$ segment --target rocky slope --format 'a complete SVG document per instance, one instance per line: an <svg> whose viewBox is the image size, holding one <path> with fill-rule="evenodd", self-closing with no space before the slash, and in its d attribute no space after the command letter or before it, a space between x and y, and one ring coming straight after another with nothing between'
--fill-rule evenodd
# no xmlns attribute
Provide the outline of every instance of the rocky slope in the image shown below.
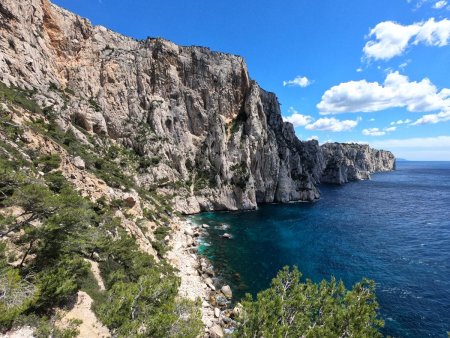
<svg viewBox="0 0 450 338"><path fill-rule="evenodd" d="M238 56L214 52L202 47L182 47L161 39L134 40L99 26L94 27L88 21L58 7L45 0L3 0L0 4L0 81L10 86L16 86L34 91L34 98L42 106L58 114L58 123L66 130L72 130L81 141L88 142L86 136L78 129L113 139L136 152L142 159L142 167L133 179L141 186L174 196L175 208L184 213L193 213L205 210L230 210L255 208L260 203L318 199L317 183L343 183L353 179L366 179L370 172L394 169L395 160L392 153L372 150L365 146L331 144L320 147L316 141L303 142L297 139L292 124L283 122L276 96L261 89L256 82L250 79L244 60Z"/></svg>

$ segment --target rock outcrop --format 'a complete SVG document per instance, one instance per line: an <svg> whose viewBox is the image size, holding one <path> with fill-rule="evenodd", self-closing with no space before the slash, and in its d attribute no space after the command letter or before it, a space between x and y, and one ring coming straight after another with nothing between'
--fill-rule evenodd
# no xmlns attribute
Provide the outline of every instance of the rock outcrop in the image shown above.
<svg viewBox="0 0 450 338"><path fill-rule="evenodd" d="M183 47L162 39L135 40L113 32L101 26L92 26L89 21L56 6L45 0L2 0L0 7L0 80L6 84L31 90L42 107L57 114L58 123L67 130L71 130L82 140L86 138L80 129L113 139L131 149L142 158L142 168L134 179L143 187L157 189L163 193L175 195L174 202L176 209L187 214L207 210L254 209L258 203L319 199L317 184L321 182L343 183L353 179L366 179L369 172L391 170L395 167L392 153L372 150L365 146L332 144L320 147L316 141L302 142L296 136L292 125L283 121L276 96L261 89L255 81L251 80L244 60L238 56L215 52L203 47Z"/></svg>
<svg viewBox="0 0 450 338"><path fill-rule="evenodd" d="M391 152L378 150L370 148L369 145L357 144L328 143L321 146L325 164L321 178L321 183L343 184L355 180L359 180L370 179L370 174L376 172L390 171L395 169L395 158Z"/></svg>

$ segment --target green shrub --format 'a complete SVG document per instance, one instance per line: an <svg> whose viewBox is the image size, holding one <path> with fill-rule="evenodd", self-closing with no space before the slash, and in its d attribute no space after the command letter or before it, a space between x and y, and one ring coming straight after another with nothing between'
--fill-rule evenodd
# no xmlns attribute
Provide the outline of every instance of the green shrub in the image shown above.
<svg viewBox="0 0 450 338"><path fill-rule="evenodd" d="M67 185L67 181L60 171L56 171L56 172L47 173L44 177L48 186L52 192L56 193L60 193L63 188L68 186Z"/></svg>
<svg viewBox="0 0 450 338"><path fill-rule="evenodd" d="M121 199L115 199L110 202L110 207L114 209L119 209L126 208L127 206L127 202L125 200Z"/></svg>
<svg viewBox="0 0 450 338"><path fill-rule="evenodd" d="M49 90L54 91L59 91L59 89L58 85L52 82L50 82L49 86Z"/></svg>
<svg viewBox="0 0 450 338"><path fill-rule="evenodd" d="M291 272L286 266L273 280L270 288L259 293L255 300L248 294L244 301L242 315L238 318L239 324L235 336L242 337L382 337L379 329L385 325L383 321L377 318L378 305L374 292L374 282L365 279L353 286L352 290L346 290L342 281L338 282L333 277L329 282L324 280L316 285L312 281L300 282L301 274L295 267Z"/></svg>
<svg viewBox="0 0 450 338"><path fill-rule="evenodd" d="M53 169L57 169L60 165L61 159L59 155L55 154L49 154L47 155L43 155L38 158L34 161L34 164L43 171L47 173Z"/></svg>
<svg viewBox="0 0 450 338"><path fill-rule="evenodd" d="M3 268L0 272L0 284L2 293L0 299L0 327L9 327L19 315L29 308L31 304L35 301L36 295L36 289L34 285L23 279L17 269L7 268Z"/></svg>
<svg viewBox="0 0 450 338"><path fill-rule="evenodd" d="M56 326L54 318L50 319L44 316L42 317L33 317L29 316L29 317L22 320L23 323L31 326L36 328L33 333L33 336L37 338L75 338L79 336L79 332L78 327L83 322L74 319L70 320L67 327L63 329Z"/></svg>
<svg viewBox="0 0 450 338"><path fill-rule="evenodd" d="M73 89L69 88L65 88L64 91L68 94L74 96L75 96L75 93Z"/></svg>
<svg viewBox="0 0 450 338"><path fill-rule="evenodd" d="M247 116L244 110L241 110L236 117L232 122L231 129L231 133L236 133L239 129L247 120Z"/></svg>
<svg viewBox="0 0 450 338"><path fill-rule="evenodd" d="M41 113L42 111L39 105L34 101L30 97L33 92L25 90L15 87L10 87L6 86L3 82L0 82L0 101L6 101L17 105L33 113Z"/></svg>
<svg viewBox="0 0 450 338"><path fill-rule="evenodd" d="M101 112L101 108L99 104L94 98L90 98L89 101L88 101L91 107L92 108L97 112Z"/></svg>
<svg viewBox="0 0 450 338"><path fill-rule="evenodd" d="M148 168L149 167L156 166L160 163L161 159L160 157L150 157L152 158L144 157L140 157L139 162L139 168L144 169Z"/></svg>
<svg viewBox="0 0 450 338"><path fill-rule="evenodd" d="M36 309L43 309L58 305L65 304L72 297L73 297L80 288L82 284L82 280L88 272L89 266L81 257L75 257L63 257L59 259L53 264L40 271L36 278L39 291L39 298L35 306Z"/></svg>
<svg viewBox="0 0 450 338"><path fill-rule="evenodd" d="M86 292L93 300L92 308L95 312L97 310L98 306L105 303L106 299L106 297L105 292L101 291L97 281L92 272L89 270L88 272L81 281L80 288L81 290Z"/></svg>

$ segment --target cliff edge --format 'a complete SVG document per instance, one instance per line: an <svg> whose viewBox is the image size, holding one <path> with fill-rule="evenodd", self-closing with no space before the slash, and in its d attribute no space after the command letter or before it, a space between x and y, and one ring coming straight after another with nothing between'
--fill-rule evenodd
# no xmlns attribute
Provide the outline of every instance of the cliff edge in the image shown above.
<svg viewBox="0 0 450 338"><path fill-rule="evenodd" d="M251 80L244 60L238 56L211 51L202 47L183 47L162 39L135 40L113 32L101 26L93 26L89 21L56 6L45 0L3 0L0 6L0 81L9 86L15 86L32 91L34 99L46 110L56 112L58 124L85 143L90 142L85 133L111 139L134 151L141 158L139 170L132 179L144 189L156 189L161 193L174 196L175 209L184 213L194 213L207 210L231 210L255 208L258 203L314 200L320 196L317 186L320 182L341 184L353 179L367 179L371 172L395 169L395 158L390 152L374 150L366 146L351 144L327 144L320 147L317 141L302 142L298 139L291 124L283 122L278 101L275 94L264 91L255 81Z"/></svg>

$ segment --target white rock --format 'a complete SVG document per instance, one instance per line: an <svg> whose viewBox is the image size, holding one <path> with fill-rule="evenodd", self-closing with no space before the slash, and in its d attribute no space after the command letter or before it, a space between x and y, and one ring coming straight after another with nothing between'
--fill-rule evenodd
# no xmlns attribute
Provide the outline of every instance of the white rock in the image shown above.
<svg viewBox="0 0 450 338"><path fill-rule="evenodd" d="M214 308L214 315L217 319L218 318L220 317L220 312L221 312L219 308L215 307L217 308Z"/></svg>
<svg viewBox="0 0 450 338"><path fill-rule="evenodd" d="M224 295L226 298L231 299L232 297L232 291L229 285L224 285L221 289L221 291Z"/></svg>
<svg viewBox="0 0 450 338"><path fill-rule="evenodd" d="M194 231L190 228L186 228L184 232L185 234L192 237L193 235L194 237Z"/></svg>
<svg viewBox="0 0 450 338"><path fill-rule="evenodd" d="M235 317L239 317L242 313L243 309L242 304L238 303L234 308L233 310L233 314Z"/></svg>
<svg viewBox="0 0 450 338"><path fill-rule="evenodd" d="M191 237L187 237L185 243L185 247L189 247L194 245L194 241Z"/></svg>
<svg viewBox="0 0 450 338"><path fill-rule="evenodd" d="M219 325L215 324L209 329L210 337L211 338L220 338L224 337L224 333L222 329Z"/></svg>
<svg viewBox="0 0 450 338"><path fill-rule="evenodd" d="M85 168L85 163L83 159L80 157L78 156L74 158L72 162L73 162L73 165L77 168L81 170L84 170Z"/></svg>
<svg viewBox="0 0 450 338"><path fill-rule="evenodd" d="M211 278L207 278L206 280L205 278L205 283L211 290L215 291L216 289Z"/></svg>

